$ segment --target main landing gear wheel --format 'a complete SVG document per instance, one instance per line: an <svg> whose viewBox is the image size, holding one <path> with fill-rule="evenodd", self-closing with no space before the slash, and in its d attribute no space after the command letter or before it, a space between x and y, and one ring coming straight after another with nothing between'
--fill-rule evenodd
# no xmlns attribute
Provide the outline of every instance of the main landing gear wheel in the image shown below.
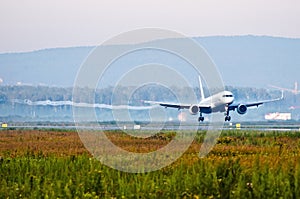
<svg viewBox="0 0 300 199"><path fill-rule="evenodd" d="M204 121L204 117L202 116L201 115L198 119L198 122L201 122L199 121L203 122Z"/></svg>
<svg viewBox="0 0 300 199"><path fill-rule="evenodd" d="M201 122L199 121L203 122L204 120L204 116L203 118L202 113L200 113L200 115L198 119L198 122Z"/></svg>

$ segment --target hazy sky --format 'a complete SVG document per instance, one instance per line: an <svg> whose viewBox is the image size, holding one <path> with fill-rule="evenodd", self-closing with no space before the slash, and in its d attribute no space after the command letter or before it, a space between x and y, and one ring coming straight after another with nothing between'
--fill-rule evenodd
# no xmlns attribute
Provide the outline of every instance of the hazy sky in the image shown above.
<svg viewBox="0 0 300 199"><path fill-rule="evenodd" d="M0 0L0 52L30 51L47 48L77 46L96 45L117 34L134 29L146 27L153 27L164 28L174 30L190 36L233 35L245 35L250 34L300 38L300 0L187 0L183 1L175 0L59 0Z"/></svg>

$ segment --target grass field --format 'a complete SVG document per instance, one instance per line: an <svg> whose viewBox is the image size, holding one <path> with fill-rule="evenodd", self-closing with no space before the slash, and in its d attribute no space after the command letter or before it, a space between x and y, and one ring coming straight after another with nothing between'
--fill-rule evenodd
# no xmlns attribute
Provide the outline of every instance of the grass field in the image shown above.
<svg viewBox="0 0 300 199"><path fill-rule="evenodd" d="M199 158L198 155L205 132L198 132L194 142L185 154L170 166L155 172L135 174L118 171L103 165L92 157L82 144L76 132L72 131L54 130L0 130L0 198L300 198L300 132L268 132L232 130L224 131L212 151L204 158ZM107 131L106 135L117 145L129 151L142 152L152 151L167 144L174 135L172 131L164 131L157 135L147 139L140 139L129 137L118 131Z"/></svg>

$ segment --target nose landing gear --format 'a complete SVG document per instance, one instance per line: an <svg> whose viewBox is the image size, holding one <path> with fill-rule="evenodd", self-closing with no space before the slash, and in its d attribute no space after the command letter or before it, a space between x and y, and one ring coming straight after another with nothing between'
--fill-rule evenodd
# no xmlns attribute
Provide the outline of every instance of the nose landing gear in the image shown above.
<svg viewBox="0 0 300 199"><path fill-rule="evenodd" d="M232 120L231 119L231 116L229 114L229 110L227 105L225 108L226 111L225 116L225 122L228 121Z"/></svg>
<svg viewBox="0 0 300 199"><path fill-rule="evenodd" d="M225 117L225 121L230 121L231 120L231 116L227 115Z"/></svg>

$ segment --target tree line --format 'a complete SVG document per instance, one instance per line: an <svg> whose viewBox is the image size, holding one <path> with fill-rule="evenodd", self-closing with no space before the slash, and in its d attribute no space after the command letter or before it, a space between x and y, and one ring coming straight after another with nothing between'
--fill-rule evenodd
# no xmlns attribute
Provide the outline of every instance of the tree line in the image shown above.
<svg viewBox="0 0 300 199"><path fill-rule="evenodd" d="M84 88L80 88L76 90L76 97L73 96L73 88L50 87L44 86L0 86L0 104L10 103L13 99L37 101L43 101L47 100L54 101L71 101L91 103L116 104L122 104L130 102L131 104L136 105L141 104L142 100L154 100L159 101L163 100L174 101L179 95L183 99L189 99L189 96L195 95L198 100L200 99L200 92L199 88L193 88L194 93L191 93L191 88L166 88L162 86L154 85L150 85L137 88L129 87L110 87L94 89ZM242 100L247 101L261 100L277 98L281 95L280 91L273 90L269 90L262 88L257 88L237 87L229 86L225 89L233 92L236 101ZM286 98L284 102L288 104L294 104L299 101L299 97L286 93ZM210 91L204 88L204 92L206 96L214 94L214 90Z"/></svg>

